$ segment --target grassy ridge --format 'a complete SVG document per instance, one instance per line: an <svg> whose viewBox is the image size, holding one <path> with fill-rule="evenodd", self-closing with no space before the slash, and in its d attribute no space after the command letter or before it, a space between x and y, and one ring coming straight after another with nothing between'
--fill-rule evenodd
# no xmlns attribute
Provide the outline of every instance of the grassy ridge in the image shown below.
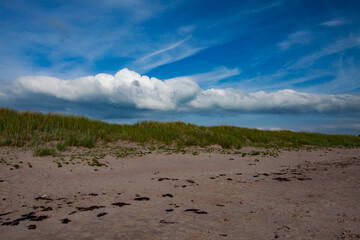
<svg viewBox="0 0 360 240"><path fill-rule="evenodd" d="M91 148L98 142L113 142L121 140L150 144L174 144L180 148L190 146L196 146L205 147L211 145L218 144L225 148L240 148L244 146L269 147L297 147L308 146L331 147L360 147L360 138L355 136L343 135L330 135L314 133L283 131L268 131L227 126L221 126L207 127L190 124L186 124L182 122L168 122L164 123L148 121L130 125L111 124L78 116L68 116L57 114L45 114L30 112L20 112L6 108L0 108L0 146L37 146L45 142L58 141L61 148L66 148L66 146L83 146Z"/></svg>

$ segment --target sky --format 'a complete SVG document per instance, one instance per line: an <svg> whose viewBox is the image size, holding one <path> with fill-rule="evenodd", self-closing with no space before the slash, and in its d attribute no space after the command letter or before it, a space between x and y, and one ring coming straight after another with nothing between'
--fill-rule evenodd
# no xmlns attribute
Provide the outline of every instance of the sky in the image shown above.
<svg viewBox="0 0 360 240"><path fill-rule="evenodd" d="M346 0L268 0L234 1L192 0L161 1L139 0L75 0L71 1L43 0L0 0L0 107L7 107L15 109L81 115L114 123L133 123L144 120L167 121L182 121L202 125L230 125L270 130L285 130L360 135L360 1Z"/></svg>

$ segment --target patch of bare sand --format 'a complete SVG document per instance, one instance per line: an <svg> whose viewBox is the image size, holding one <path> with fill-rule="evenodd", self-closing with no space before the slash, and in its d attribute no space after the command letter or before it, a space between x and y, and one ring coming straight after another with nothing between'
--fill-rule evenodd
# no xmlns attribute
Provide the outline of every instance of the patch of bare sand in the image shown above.
<svg viewBox="0 0 360 240"><path fill-rule="evenodd" d="M247 156L212 153L201 153L197 156L190 154L151 154L140 157L126 158L105 157L102 162L107 162L108 167L93 167L81 164L63 164L60 169L54 161L55 157L33 157L32 152L20 149L2 148L0 154L2 161L0 165L0 239L360 239L360 149L328 149L308 151L293 151L280 153L279 157ZM19 170L12 167L21 161Z"/></svg>

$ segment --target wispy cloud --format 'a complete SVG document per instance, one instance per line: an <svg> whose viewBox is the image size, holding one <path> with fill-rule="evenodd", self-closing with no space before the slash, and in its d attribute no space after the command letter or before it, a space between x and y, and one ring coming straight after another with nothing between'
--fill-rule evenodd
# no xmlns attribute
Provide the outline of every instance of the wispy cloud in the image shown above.
<svg viewBox="0 0 360 240"><path fill-rule="evenodd" d="M144 29L143 24L155 17L160 16L163 11L176 6L177 2L165 3L160 1L140 0L126 0L122 1L106 0L100 3L94 0L86 1L60 2L50 12L47 8L50 3L36 2L24 2L16 0L0 2L5 6L1 10L6 11L7 14L0 13L7 17L6 27L0 26L0 62L12 58L17 62L19 66L24 66L23 62L27 62L27 74L37 74L42 71L59 76L63 76L65 72L96 72L96 62L100 59L110 56L127 59L127 63L140 57L152 47L155 41L151 36L147 36L147 41L144 41ZM25 74L19 74L23 69L18 71L9 69L2 75L18 77ZM118 66L114 66L115 70L123 66L125 62L121 62ZM10 20L12 15L17 16L16 20ZM44 66L42 60L48 61L48 65ZM73 59L80 59L74 65ZM32 19L31 24L25 19Z"/></svg>
<svg viewBox="0 0 360 240"><path fill-rule="evenodd" d="M133 62L129 64L129 67L138 71L142 72L147 71L160 66L174 62L178 61L185 58L193 55L206 47L192 46L194 45L186 42L191 39L191 35L183 39L174 43L168 44L165 46L140 58Z"/></svg>
<svg viewBox="0 0 360 240"><path fill-rule="evenodd" d="M297 45L302 45L309 44L311 41L312 35L310 32L306 31L299 31L289 35L286 39L278 44L278 45L281 49L282 50L287 50L291 48L292 46Z"/></svg>
<svg viewBox="0 0 360 240"><path fill-rule="evenodd" d="M327 21L320 24L320 25L325 26L333 27L345 25L349 23L350 22L343 19L332 19L334 20Z"/></svg>
<svg viewBox="0 0 360 240"><path fill-rule="evenodd" d="M182 40L172 44L171 45L159 50L157 50L143 57L136 61L140 62L144 61L152 57L168 51L175 48L179 46L191 38L191 36L188 36L188 37Z"/></svg>
<svg viewBox="0 0 360 240"><path fill-rule="evenodd" d="M2 98L6 98L4 97L8 96L4 93L0 91L0 99Z"/></svg>
<svg viewBox="0 0 360 240"><path fill-rule="evenodd" d="M248 10L244 12L248 14L251 13L259 13L272 8L282 5L284 3L281 1L278 1L271 3L267 5L259 7L260 8L256 8L249 10Z"/></svg>
<svg viewBox="0 0 360 240"><path fill-rule="evenodd" d="M92 0L93 4L98 5L103 8L105 7L112 10L123 11L122 14L126 16L128 20L137 22L146 20L158 15L165 10L171 6L176 4L176 2L172 3L165 4L160 1L144 0L120 0L122 1L114 0L103 0L101 5L96 1Z"/></svg>
<svg viewBox="0 0 360 240"><path fill-rule="evenodd" d="M343 51L349 49L360 46L360 36L356 35L357 36L351 36L340 40L323 48L322 49L302 58L298 59L295 63L289 65L287 68L288 69L305 68L310 66L313 65L316 60L326 56L338 53Z"/></svg>
<svg viewBox="0 0 360 240"><path fill-rule="evenodd" d="M325 77L333 77L336 75L336 71L321 70L313 71L309 71L302 75L294 75L289 71L281 70L272 74L264 75L248 79L242 80L246 83L243 84L246 85L248 90L255 91L261 91L259 90L268 91L272 91L282 89L300 89L304 91L316 92L313 87L300 88L302 87L294 87L295 85ZM313 84L317 86L319 84Z"/></svg>
<svg viewBox="0 0 360 240"><path fill-rule="evenodd" d="M227 17L223 19L219 19L215 22L212 25L212 27L226 26L228 24L232 24L235 22L239 21L245 17L246 17L253 14L255 15L279 6L283 5L283 2L281 1L276 1L267 5L265 4L261 6L254 7L250 9L245 9L241 11L240 11L236 14L231 16L227 16Z"/></svg>
<svg viewBox="0 0 360 240"><path fill-rule="evenodd" d="M337 62L332 64L334 68L332 71L328 71L329 73L333 77L332 80L325 83L320 83L308 88L308 90L313 92L321 90L325 93L343 93L356 92L356 89L360 89L360 83L359 78L360 74L360 70L352 58L345 58L341 57Z"/></svg>
<svg viewBox="0 0 360 240"><path fill-rule="evenodd" d="M213 87L217 85L220 80L224 79L241 74L241 72L238 68L230 69L229 69L225 67L221 67L213 70L209 72L190 75L173 78L171 79L176 80L181 80L186 79L191 80L197 82L200 86L205 87Z"/></svg>
<svg viewBox="0 0 360 240"><path fill-rule="evenodd" d="M195 24L191 25L182 26L177 29L177 33L181 35L183 35L191 33L195 30L196 26Z"/></svg>

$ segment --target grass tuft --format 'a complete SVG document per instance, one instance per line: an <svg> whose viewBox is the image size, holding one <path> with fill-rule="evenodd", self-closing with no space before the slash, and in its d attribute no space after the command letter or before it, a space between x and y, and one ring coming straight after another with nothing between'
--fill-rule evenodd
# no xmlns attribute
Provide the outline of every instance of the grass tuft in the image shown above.
<svg viewBox="0 0 360 240"><path fill-rule="evenodd" d="M67 147L67 146L66 142L61 142L57 143L56 147L58 151L65 151Z"/></svg>
<svg viewBox="0 0 360 240"><path fill-rule="evenodd" d="M44 156L53 155L53 157L56 153L55 149L44 147L42 148L36 147L34 151L34 156L40 156L40 157Z"/></svg>

